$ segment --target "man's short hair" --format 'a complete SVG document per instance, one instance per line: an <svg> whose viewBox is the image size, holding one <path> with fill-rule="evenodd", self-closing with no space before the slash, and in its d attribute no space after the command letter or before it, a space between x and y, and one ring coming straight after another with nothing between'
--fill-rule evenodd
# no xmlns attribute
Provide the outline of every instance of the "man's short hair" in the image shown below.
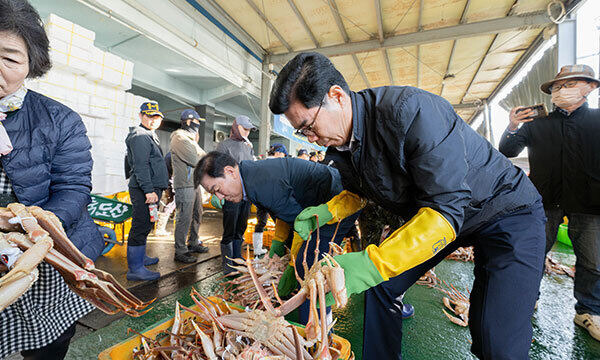
<svg viewBox="0 0 600 360"><path fill-rule="evenodd" d="M235 167L238 165L235 159L234 159L229 155L225 153L214 151L210 152L200 159L194 171L194 185L196 189L200 185L203 178L207 175L214 178L224 177L224 168L227 166Z"/></svg>
<svg viewBox="0 0 600 360"><path fill-rule="evenodd" d="M297 55L283 67L276 80L271 92L269 104L270 110L275 114L282 114L288 110L292 101L297 99L307 108L318 106L333 85L339 85L345 92L349 94L350 90L348 85L344 78L327 57L317 52L304 52Z"/></svg>

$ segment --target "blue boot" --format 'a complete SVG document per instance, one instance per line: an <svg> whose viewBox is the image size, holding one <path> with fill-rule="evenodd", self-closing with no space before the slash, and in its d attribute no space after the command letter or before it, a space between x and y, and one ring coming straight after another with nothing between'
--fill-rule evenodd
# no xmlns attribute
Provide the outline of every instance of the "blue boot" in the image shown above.
<svg viewBox="0 0 600 360"><path fill-rule="evenodd" d="M412 317L415 313L414 307L410 304L406 303L403 303L402 310L402 318L405 319Z"/></svg>
<svg viewBox="0 0 600 360"><path fill-rule="evenodd" d="M150 257L145 254L144 255L144 260L143 262L144 266L145 266L153 265L159 262L159 259L156 257Z"/></svg>
<svg viewBox="0 0 600 360"><path fill-rule="evenodd" d="M132 246L128 245L127 250L128 271L126 276L128 280L135 281L149 281L158 279L161 275L157 272L154 272L149 270L144 267L145 245L137 246Z"/></svg>

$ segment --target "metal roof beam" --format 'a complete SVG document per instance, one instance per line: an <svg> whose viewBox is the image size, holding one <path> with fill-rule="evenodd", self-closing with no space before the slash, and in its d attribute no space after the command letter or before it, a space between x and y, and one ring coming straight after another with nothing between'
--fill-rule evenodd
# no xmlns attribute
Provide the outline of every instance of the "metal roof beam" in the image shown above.
<svg viewBox="0 0 600 360"><path fill-rule="evenodd" d="M452 61L455 53L456 47L456 40L453 40L453 42L450 55L448 59L446 70L444 74L444 78L442 82L442 85L439 96L443 96L443 93L446 86L446 81L445 76L450 75L449 73ZM471 1L472 0L467 0L467 1L463 10L460 21L460 24L464 24L467 20L467 16Z"/></svg>
<svg viewBox="0 0 600 360"><path fill-rule="evenodd" d="M346 30L344 26L336 4L334 0L328 0L328 4L338 28L343 37L344 43L348 43L349 41L349 37Z"/></svg>
<svg viewBox="0 0 600 360"><path fill-rule="evenodd" d="M473 102L456 104L452 104L453 108L456 110L460 110L477 109L482 108L484 104L483 101L475 101Z"/></svg>
<svg viewBox="0 0 600 360"><path fill-rule="evenodd" d="M394 85L395 84L391 67L388 54L386 49L382 49L382 55L384 59L386 69L387 73L390 83L390 85Z"/></svg>
<svg viewBox="0 0 600 360"><path fill-rule="evenodd" d="M356 54L352 54L352 57L356 67L357 67L358 71L360 74L366 86L366 88L371 88L370 83L360 63Z"/></svg>
<svg viewBox="0 0 600 360"><path fill-rule="evenodd" d="M293 0L288 0L288 3L294 12L296 16L311 39L313 43L316 48L320 47L319 43L310 28L306 22L304 18L295 4Z"/></svg>
<svg viewBox="0 0 600 360"><path fill-rule="evenodd" d="M317 51L327 56L331 57L372 51L383 48L390 48L412 46L423 44L439 42L484 35L493 34L531 27L537 27L551 23L546 14L535 14L537 15L511 16L477 22L470 23L411 33L398 35L386 38L382 44L378 39L362 41L351 43L335 45L312 49L308 49L303 51ZM290 53L272 55L272 62L277 63L284 63L300 52L288 52ZM328 0L331 4L332 0Z"/></svg>
<svg viewBox="0 0 600 360"><path fill-rule="evenodd" d="M375 10L377 19L378 31L378 38L381 43L383 43L384 39L383 22L382 17L382 13L381 4L380 0L374 0Z"/></svg>
<svg viewBox="0 0 600 360"><path fill-rule="evenodd" d="M291 47L288 43L274 26L263 13L254 3L252 0L246 0L248 4L263 21L267 26L275 35L279 40L286 48L289 52L293 51Z"/></svg>

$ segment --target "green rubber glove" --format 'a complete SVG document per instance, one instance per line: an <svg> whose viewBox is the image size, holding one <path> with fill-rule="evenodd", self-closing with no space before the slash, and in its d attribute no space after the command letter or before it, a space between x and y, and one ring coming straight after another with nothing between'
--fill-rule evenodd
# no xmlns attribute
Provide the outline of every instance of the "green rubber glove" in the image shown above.
<svg viewBox="0 0 600 360"><path fill-rule="evenodd" d="M344 270L345 284L348 298L354 294L359 294L372 287L376 286L384 281L384 280L366 252L367 251L359 251L340 255L333 257ZM331 292L328 292L326 296L326 302L327 306L332 306L335 302Z"/></svg>
<svg viewBox="0 0 600 360"><path fill-rule="evenodd" d="M269 258L271 258L275 255L277 255L281 258L285 253L285 247L283 242L275 240L273 240L270 247L269 254Z"/></svg>
<svg viewBox="0 0 600 360"><path fill-rule="evenodd" d="M302 239L307 240L312 232L317 228L315 215L318 215L319 221L319 226L323 226L334 218L330 211L327 204L322 204L320 205L306 208L301 212L297 216L294 223L294 229L299 235Z"/></svg>
<svg viewBox="0 0 600 360"><path fill-rule="evenodd" d="M213 195L212 194L210 201L212 206L216 208L221 210L224 204L224 199L222 199L220 200L217 196Z"/></svg>
<svg viewBox="0 0 600 360"><path fill-rule="evenodd" d="M281 297L286 297L290 295L298 286L298 284L293 266L289 265L284 271L282 276L280 279L278 286L278 295Z"/></svg>

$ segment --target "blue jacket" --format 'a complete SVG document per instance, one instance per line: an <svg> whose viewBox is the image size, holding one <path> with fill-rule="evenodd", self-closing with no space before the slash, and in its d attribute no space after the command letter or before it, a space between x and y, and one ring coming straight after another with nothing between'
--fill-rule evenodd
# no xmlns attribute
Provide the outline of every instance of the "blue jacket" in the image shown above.
<svg viewBox="0 0 600 360"><path fill-rule="evenodd" d="M505 214L541 201L541 197L527 176L461 119L445 99L417 88L387 86L350 93L353 115L352 139L348 149L329 147L328 152L341 174L344 188L369 199L390 211L407 219L412 218L420 208L429 207L441 213L453 226L457 234L466 235L476 230L480 225Z"/></svg>
<svg viewBox="0 0 600 360"><path fill-rule="evenodd" d="M76 247L93 261L99 256L104 246L104 241L87 211L87 206L90 200L92 161L90 150L91 146L86 134L86 129L79 115L67 107L51 99L33 91L28 91L22 109L8 113L7 119L3 122L13 146L12 152L0 158L18 201L26 205L36 205L55 213L62 222L67 234Z"/></svg>
<svg viewBox="0 0 600 360"><path fill-rule="evenodd" d="M328 201L343 190L339 173L335 168L301 159L293 158L274 158L258 161L241 161L239 167L245 192L248 200L258 206L267 210L277 218L288 223L292 226L297 215L306 207L319 205Z"/></svg>

